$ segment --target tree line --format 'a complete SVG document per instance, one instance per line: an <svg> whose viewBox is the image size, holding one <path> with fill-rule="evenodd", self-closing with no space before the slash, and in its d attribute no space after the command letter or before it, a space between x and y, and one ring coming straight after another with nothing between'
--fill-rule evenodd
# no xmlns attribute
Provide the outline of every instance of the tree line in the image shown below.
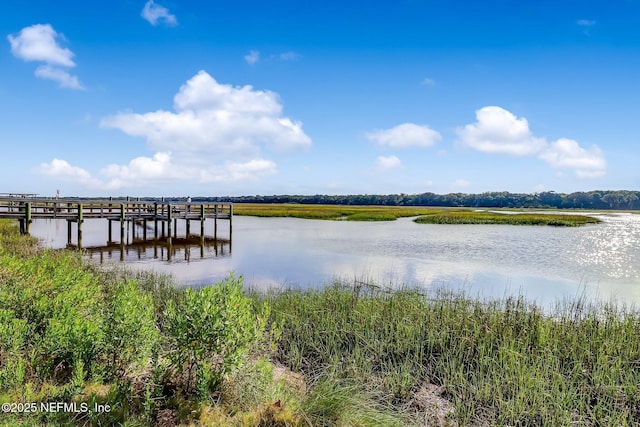
<svg viewBox="0 0 640 427"><path fill-rule="evenodd" d="M272 203L326 204L349 205L419 206L470 207L503 208L538 208L640 210L640 191L615 190L615 191L606 190L604 191L576 192L568 194L551 191L536 193L487 192L478 194L455 193L443 194L428 193L414 194L396 194L384 195L374 194L352 195L264 195L242 196L204 197L193 197L194 202Z"/></svg>

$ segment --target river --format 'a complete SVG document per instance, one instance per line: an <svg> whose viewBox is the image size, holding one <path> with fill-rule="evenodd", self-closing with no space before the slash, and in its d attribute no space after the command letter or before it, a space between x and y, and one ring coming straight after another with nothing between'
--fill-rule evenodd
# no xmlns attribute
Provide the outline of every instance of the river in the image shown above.
<svg viewBox="0 0 640 427"><path fill-rule="evenodd" d="M321 287L337 279L348 282L359 280L392 287L407 285L430 288L441 287L464 290L469 295L484 298L520 294L542 305L547 305L560 299L581 296L625 302L640 303L640 215L617 213L596 216L602 220L601 224L573 228L536 226L489 225L438 225L416 224L409 218L388 222L327 221L283 218L234 217L232 240L213 245L168 248L151 246L127 249L123 255L118 248L95 252L90 257L102 262L119 262L135 269L144 269L173 274L181 286L200 286L213 283L233 272L244 277L245 283L255 288ZM32 227L32 234L41 238L51 247L66 246L66 223L62 220L37 220ZM97 245L106 240L106 220L86 220L83 245ZM220 234L228 238L227 221L219 221Z"/></svg>

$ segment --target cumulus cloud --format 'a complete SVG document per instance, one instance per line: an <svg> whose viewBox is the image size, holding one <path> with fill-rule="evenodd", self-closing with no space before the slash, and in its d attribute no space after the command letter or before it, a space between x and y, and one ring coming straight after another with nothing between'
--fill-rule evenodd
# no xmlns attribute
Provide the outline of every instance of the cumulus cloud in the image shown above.
<svg viewBox="0 0 640 427"><path fill-rule="evenodd" d="M72 51L66 48L59 46L57 40L64 40L64 37L56 32L49 24L39 24L23 28L17 36L9 35L8 37L13 55L26 61L42 61L50 64L68 67L73 67L75 64L72 59L74 55Z"/></svg>
<svg viewBox="0 0 640 427"><path fill-rule="evenodd" d="M579 178L594 178L603 176L606 172L606 162L603 152L595 145L588 149L582 148L576 140L562 138L550 143L544 138L540 138L533 135L525 118L519 118L510 112L497 106L489 106L482 108L476 112L476 122L457 129L456 132L461 143L476 150L491 154L504 154L516 156L536 156L555 168L572 169Z"/></svg>
<svg viewBox="0 0 640 427"><path fill-rule="evenodd" d="M378 169L385 171L396 169L401 167L402 163L400 159L394 155L389 156L381 156L377 157L377 163Z"/></svg>
<svg viewBox="0 0 640 427"><path fill-rule="evenodd" d="M405 123L396 126L390 129L373 131L366 134L368 139L382 145L397 148L422 147L429 147L433 145L441 139L441 134L425 125L419 125L411 123Z"/></svg>
<svg viewBox="0 0 640 427"><path fill-rule="evenodd" d="M56 32L50 24L36 24L22 29L17 35L8 35L8 39L11 46L11 51L14 56L25 61L33 61L44 62L45 64L38 67L35 72L36 77L57 81L61 87L76 89L84 89L76 76L71 75L65 68L75 67L75 62L73 60L74 53L67 48L60 46L59 41L65 41L64 36Z"/></svg>
<svg viewBox="0 0 640 427"><path fill-rule="evenodd" d="M290 150L311 145L311 140L302 129L302 124L282 115L282 105L277 94L273 92L257 90L250 86L236 87L219 83L206 72L201 71L183 85L174 98L174 112L161 110L145 113L124 112L102 119L101 127L118 129L129 135L146 138L147 147L157 153L151 157L138 157L123 165L114 164L107 166L100 171L100 178L93 177L85 170L58 159L40 166L41 173L65 179L75 176L88 187L100 189L115 189L138 186L152 186L167 180L190 180L202 183L251 181L277 173L277 164L261 155L263 150Z"/></svg>
<svg viewBox="0 0 640 427"><path fill-rule="evenodd" d="M189 177L189 170L178 170L174 168L171 162L171 154L166 152L161 152L155 154L152 158L143 156L132 159L128 165L122 165L112 164L102 169L101 174L111 180L104 187L117 189L126 187L132 183L135 183L140 186L167 181L173 179Z"/></svg>
<svg viewBox="0 0 640 427"><path fill-rule="evenodd" d="M73 166L64 160L55 158L49 163L43 163L39 166L39 170L42 174L64 181L78 182L85 186L95 188L100 187L103 185L100 181L93 178L89 172L82 168Z"/></svg>
<svg viewBox="0 0 640 427"><path fill-rule="evenodd" d="M182 86L174 99L174 112L160 110L141 114L125 112L101 120L101 127L117 128L130 135L145 137L151 149L177 153L198 152L223 154L229 156L255 156L259 151L260 145L279 150L283 150L311 146L311 139L303 132L301 123L282 116L282 107L276 92L256 90L251 86L236 87L219 83L206 72L201 71Z"/></svg>
<svg viewBox="0 0 640 427"><path fill-rule="evenodd" d="M561 138L548 146L538 157L545 161L555 168L562 168L574 170L577 176L583 178L595 178L603 176L606 172L607 164L601 149L594 145L587 149L581 147L576 141L571 139Z"/></svg>
<svg viewBox="0 0 640 427"><path fill-rule="evenodd" d="M140 15L152 25L155 26L161 23L167 26L177 26L177 20L176 16L170 13L168 9L156 3L152 0L148 0L145 4L143 9Z"/></svg>
<svg viewBox="0 0 640 427"><path fill-rule="evenodd" d="M540 151L547 144L543 139L534 137L529 129L528 123L525 118L518 118L510 112L497 106L488 106L476 111L476 122L457 129L456 132L462 143L479 151L495 154L496 153L523 156L534 154Z"/></svg>

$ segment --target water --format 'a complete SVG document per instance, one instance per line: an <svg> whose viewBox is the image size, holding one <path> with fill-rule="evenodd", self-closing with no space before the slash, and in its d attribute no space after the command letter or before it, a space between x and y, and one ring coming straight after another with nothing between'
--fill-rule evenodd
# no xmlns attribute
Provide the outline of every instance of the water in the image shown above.
<svg viewBox="0 0 640 427"><path fill-rule="evenodd" d="M544 305L562 298L574 298L583 294L590 297L640 303L640 214L597 215L604 223L574 228L533 226L485 225L437 225L415 224L409 217L391 222L366 222L324 221L282 218L233 217L233 239L200 247L196 244L168 247L140 246L126 250L124 254L117 248L92 252L92 258L106 262L121 260L129 267L171 273L183 286L200 286L213 283L227 276L230 271L243 275L246 283L258 288L281 287L319 287L338 279L349 281L362 280L387 286L413 285L462 289L474 296L491 297L521 294ZM63 247L66 243L66 222L40 220L32 224L32 234L42 238L52 247ZM103 245L106 240L106 220L86 220L84 227L83 246ZM219 236L228 239L228 221L218 221ZM206 234L212 234L212 225L208 224Z"/></svg>

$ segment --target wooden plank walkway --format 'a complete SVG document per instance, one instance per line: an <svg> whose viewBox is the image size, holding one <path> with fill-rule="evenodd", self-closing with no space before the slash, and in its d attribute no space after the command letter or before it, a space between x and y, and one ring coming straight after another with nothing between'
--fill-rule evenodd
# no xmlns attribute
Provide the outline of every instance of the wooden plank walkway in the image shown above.
<svg viewBox="0 0 640 427"><path fill-rule="evenodd" d="M124 232L125 224L129 221L143 221L146 225L146 221L154 221L156 229L156 239L158 222L162 223L163 235L166 224L170 240L172 236L172 228L177 231L177 219L185 220L187 236L190 232L190 221L200 221L203 231L205 219L214 219L217 228L217 219L229 220L229 229L231 233L233 213L233 203L207 203L180 201L167 201L151 199L112 198L106 199L82 199L76 198L58 199L54 198L15 196L0 196L0 218L11 218L19 220L21 233L28 234L33 220L40 219L64 219L68 220L69 236L69 244L71 237L71 222L77 223L79 247L82 239L82 224L85 219L101 218L109 220L109 240L111 240L111 221L120 221L121 237Z"/></svg>

